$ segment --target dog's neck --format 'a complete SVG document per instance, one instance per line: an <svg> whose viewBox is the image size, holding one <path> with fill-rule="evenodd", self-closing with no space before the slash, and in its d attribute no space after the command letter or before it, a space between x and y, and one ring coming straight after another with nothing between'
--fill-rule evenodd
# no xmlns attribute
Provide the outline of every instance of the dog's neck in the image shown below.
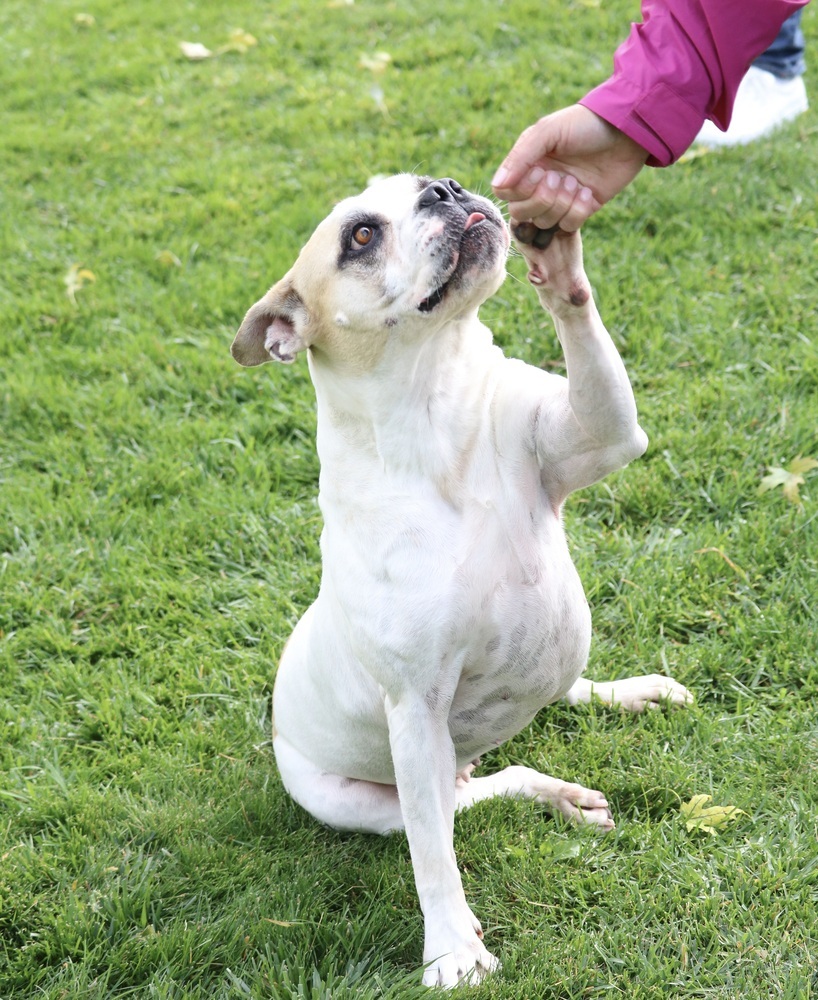
<svg viewBox="0 0 818 1000"><path fill-rule="evenodd" d="M318 404L318 450L323 470L345 467L354 453L354 463L376 462L381 473L410 474L436 479L449 477L473 439L476 422L482 420L491 395L490 383L503 354L492 344L490 331L472 315L461 322L450 323L437 334L415 343L397 342L386 351L377 366L365 374L348 374L329 364L317 352L310 355L310 369Z"/></svg>

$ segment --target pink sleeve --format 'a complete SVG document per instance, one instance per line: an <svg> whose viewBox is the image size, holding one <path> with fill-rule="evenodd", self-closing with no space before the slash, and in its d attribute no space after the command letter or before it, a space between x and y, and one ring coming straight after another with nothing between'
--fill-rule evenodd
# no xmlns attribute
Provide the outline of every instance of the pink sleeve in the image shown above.
<svg viewBox="0 0 818 1000"><path fill-rule="evenodd" d="M809 0L642 0L643 23L632 25L631 34L614 54L614 72L611 78L584 97L580 103L611 123L649 151L649 165L666 166L674 162L691 144L706 117L725 128L729 122L736 90L750 63L770 45L784 20Z"/></svg>

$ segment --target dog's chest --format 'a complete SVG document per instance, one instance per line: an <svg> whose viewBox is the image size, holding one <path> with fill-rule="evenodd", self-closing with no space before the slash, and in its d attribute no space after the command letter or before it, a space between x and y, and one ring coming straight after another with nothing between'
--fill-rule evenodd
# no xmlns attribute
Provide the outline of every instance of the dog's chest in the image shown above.
<svg viewBox="0 0 818 1000"><path fill-rule="evenodd" d="M344 618L356 657L387 692L414 685L421 691L438 693L450 700L449 725L459 760L468 760L520 731L541 707L563 695L581 672L587 657L591 625L587 605L557 516L531 490L515 490L509 503L495 489L490 502L474 498L458 509L433 494L402 499L394 496L378 503L378 515L366 518L367 532L356 532L347 519L343 530L325 539L325 569L335 582L334 594L344 605Z"/></svg>

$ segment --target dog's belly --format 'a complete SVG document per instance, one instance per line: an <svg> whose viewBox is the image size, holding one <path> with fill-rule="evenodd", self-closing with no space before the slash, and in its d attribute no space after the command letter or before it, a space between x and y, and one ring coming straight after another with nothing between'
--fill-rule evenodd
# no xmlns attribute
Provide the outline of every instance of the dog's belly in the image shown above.
<svg viewBox="0 0 818 1000"><path fill-rule="evenodd" d="M449 715L449 727L460 766L515 735L529 723L540 709L563 696L582 672L586 664L590 639L590 614L578 579L571 566L571 573L560 572L561 586L558 593L538 588L509 588L496 603L491 615L476 627L456 690Z"/></svg>
<svg viewBox="0 0 818 1000"><path fill-rule="evenodd" d="M459 768L524 729L540 708L564 695L585 667L590 640L590 614L557 517L550 514L531 531L509 539L507 525L496 531L490 520L468 537L481 539L466 558L445 525L436 540L424 529L422 546L412 545L417 526L384 546L371 539L367 548L343 550L325 569L320 596L298 625L281 661L274 696L275 725L280 734L319 767L347 777L394 783L386 709L386 693L401 689L435 691L450 699L449 724Z"/></svg>

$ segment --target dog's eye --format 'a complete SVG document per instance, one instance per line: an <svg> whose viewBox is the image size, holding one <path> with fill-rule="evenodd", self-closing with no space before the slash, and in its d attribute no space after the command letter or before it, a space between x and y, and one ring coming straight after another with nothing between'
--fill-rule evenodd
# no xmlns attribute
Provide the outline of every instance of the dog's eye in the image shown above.
<svg viewBox="0 0 818 1000"><path fill-rule="evenodd" d="M363 224L356 227L352 233L352 240L358 247L364 247L371 243L375 235L375 228L370 225Z"/></svg>

